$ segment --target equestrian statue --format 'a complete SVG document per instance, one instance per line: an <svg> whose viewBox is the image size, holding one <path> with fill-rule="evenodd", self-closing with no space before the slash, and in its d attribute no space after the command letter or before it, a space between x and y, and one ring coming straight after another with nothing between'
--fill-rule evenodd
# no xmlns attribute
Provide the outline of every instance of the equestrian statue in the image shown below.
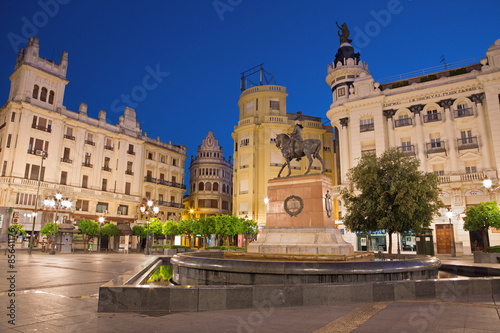
<svg viewBox="0 0 500 333"><path fill-rule="evenodd" d="M289 134L282 133L277 135L276 140L276 145L278 149L280 149L283 156L286 162L283 165L279 172L278 177L280 177L282 171L287 164L289 172L286 177L290 176L291 172L290 162L294 159L300 161L302 157L306 156L309 161L309 165L305 174L308 174L311 168L313 161L313 157L317 159L321 162L322 168L321 174L324 174L325 170L324 162L320 155L322 145L320 139L311 139L303 140L301 135L303 127L297 120L293 131Z"/></svg>

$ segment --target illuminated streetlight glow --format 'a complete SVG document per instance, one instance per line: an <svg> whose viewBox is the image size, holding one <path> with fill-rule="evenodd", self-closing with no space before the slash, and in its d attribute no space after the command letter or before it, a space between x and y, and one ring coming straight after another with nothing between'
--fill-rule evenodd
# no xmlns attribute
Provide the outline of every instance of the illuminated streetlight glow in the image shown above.
<svg viewBox="0 0 500 333"><path fill-rule="evenodd" d="M264 202L266 205L270 202L269 201L268 197L266 197L264 198Z"/></svg>
<svg viewBox="0 0 500 333"><path fill-rule="evenodd" d="M484 187L487 187L485 188L490 189L492 186L492 180L490 179L484 179L483 182Z"/></svg>
<svg viewBox="0 0 500 333"><path fill-rule="evenodd" d="M100 216L102 217L99 217L99 222L102 223L104 222L104 217Z"/></svg>
<svg viewBox="0 0 500 333"><path fill-rule="evenodd" d="M451 219L453 215L454 214L450 211L446 212L446 214L447 218Z"/></svg>

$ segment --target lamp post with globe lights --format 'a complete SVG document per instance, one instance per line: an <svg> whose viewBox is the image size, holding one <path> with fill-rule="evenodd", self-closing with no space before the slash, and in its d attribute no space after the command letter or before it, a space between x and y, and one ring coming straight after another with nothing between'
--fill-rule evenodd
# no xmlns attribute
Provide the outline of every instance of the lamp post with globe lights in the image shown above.
<svg viewBox="0 0 500 333"><path fill-rule="evenodd" d="M104 217L102 216L101 215L98 219L99 223L99 240L98 249L98 253L100 253L101 244L102 240L102 232L101 228L103 225L104 221Z"/></svg>
<svg viewBox="0 0 500 333"><path fill-rule="evenodd" d="M53 238L54 236L52 247L50 254L55 255L56 230L58 218L58 212L72 211L73 206L73 202L69 198L65 197L60 193L56 193L53 197L49 197L43 200L43 204L45 209L55 211L56 217L54 223L54 229Z"/></svg>
<svg viewBox="0 0 500 333"><path fill-rule="evenodd" d="M147 216L146 222L147 224L147 235L146 244L145 255L149 255L150 254L149 245L149 227L150 219L157 216L160 210L158 206L153 206L154 202L152 200L148 200L146 204L147 205L141 205L140 210L142 214L146 214Z"/></svg>

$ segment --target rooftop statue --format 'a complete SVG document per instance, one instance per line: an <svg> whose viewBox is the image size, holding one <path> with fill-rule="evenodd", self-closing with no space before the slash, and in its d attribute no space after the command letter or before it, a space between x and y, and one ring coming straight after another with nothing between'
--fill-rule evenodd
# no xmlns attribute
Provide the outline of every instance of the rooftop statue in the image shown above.
<svg viewBox="0 0 500 333"><path fill-rule="evenodd" d="M345 22L340 26L339 27L338 22L336 22L337 27L341 30L342 34L341 36L340 31L338 31L338 35L340 38L340 43L351 43L352 41L352 40L348 38L350 33Z"/></svg>
<svg viewBox="0 0 500 333"><path fill-rule="evenodd" d="M290 162L294 159L300 161L302 156L306 156L309 161L309 165L305 174L309 174L312 164L314 158L318 159L322 165L322 170L321 174L324 174L325 170L324 162L320 155L321 147L321 141L318 139L311 139L303 140L301 135L303 127L297 120L293 131L289 134L282 133L277 135L276 146L281 150L282 154L286 161L283 165L279 172L278 177L280 177L282 171L287 164L289 172L286 177L290 176L291 172Z"/></svg>

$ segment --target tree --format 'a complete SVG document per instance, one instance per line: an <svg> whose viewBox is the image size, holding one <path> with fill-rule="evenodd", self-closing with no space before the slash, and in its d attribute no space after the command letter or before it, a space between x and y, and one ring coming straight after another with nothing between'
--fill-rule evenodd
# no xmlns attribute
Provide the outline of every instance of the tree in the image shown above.
<svg viewBox="0 0 500 333"><path fill-rule="evenodd" d="M180 234L182 234L187 236L189 241L189 246L192 247L191 236L193 233L192 229L193 225L193 219L187 219L185 220L181 220L178 224L179 235Z"/></svg>
<svg viewBox="0 0 500 333"><path fill-rule="evenodd" d="M149 224L149 233L153 235L153 240L154 240L156 235L162 235L163 233L163 224L160 219L156 218L151 218Z"/></svg>
<svg viewBox="0 0 500 333"><path fill-rule="evenodd" d="M25 231L24 225L20 224L11 224L7 229L9 235L11 235L15 237L16 239L19 235L23 235L26 234L26 229Z"/></svg>
<svg viewBox="0 0 500 333"><path fill-rule="evenodd" d="M385 229L389 236L389 244L388 253L392 253L392 234L396 232L400 233L412 231L417 232L423 227L428 227L432 221L433 217L443 205L438 196L440 191L437 176L432 173L424 173L418 170L420 162L416 157L407 156L393 148L389 148L379 158L374 154L368 154L362 157L357 166L349 170L347 177L355 189L356 193L343 189L342 195L347 211L344 221L345 226L352 231L368 232L380 229Z"/></svg>
<svg viewBox="0 0 500 333"><path fill-rule="evenodd" d="M164 225L163 226L163 231L162 229L163 234L165 234L169 240L169 243L171 247L171 249L174 243L174 238L175 236L180 234L179 228L178 227L178 223L174 221L166 221Z"/></svg>
<svg viewBox="0 0 500 333"><path fill-rule="evenodd" d="M245 235L245 240L246 238L245 244L246 242L245 247L248 246L248 236L253 235L257 234L258 230L258 223L250 219L246 219L242 218L241 221L241 234Z"/></svg>
<svg viewBox="0 0 500 333"><path fill-rule="evenodd" d="M133 234L133 235L138 237L137 248L138 253L140 249L140 240L142 239L146 239L147 235L146 231L144 227L140 225L136 225L132 228Z"/></svg>
<svg viewBox="0 0 500 333"><path fill-rule="evenodd" d="M229 237L241 233L242 229L242 220L245 220L239 218L234 215L220 215L215 218L215 233L221 237L226 238L228 252L230 249Z"/></svg>
<svg viewBox="0 0 500 333"><path fill-rule="evenodd" d="M41 228L40 233L46 236L47 238L53 236L54 234L54 222L50 222ZM59 227L56 223L55 230L55 234L57 235L59 231ZM48 251L48 245L47 243L46 251ZM55 241L55 236L54 238L54 243Z"/></svg>
<svg viewBox="0 0 500 333"><path fill-rule="evenodd" d="M498 205L496 201L492 201L490 202L484 202L477 205L468 207L465 212L466 216L464 218L464 229L467 231L480 231L482 235L484 248L486 251L489 246L488 237L488 231L490 227L500 228L500 211Z"/></svg>
<svg viewBox="0 0 500 333"><path fill-rule="evenodd" d="M192 225L192 233L194 234L198 234L203 236L203 246L206 247L207 242L207 238L211 235L215 233L215 223L216 217L214 216L207 216L209 217L198 218L200 219L195 219Z"/></svg>
<svg viewBox="0 0 500 333"><path fill-rule="evenodd" d="M102 236L108 237L118 236L119 234L119 230L118 226L112 223L105 223L101 228L101 232Z"/></svg>
<svg viewBox="0 0 500 333"><path fill-rule="evenodd" d="M84 249L88 249L87 245L90 238L94 236L99 235L99 223L93 220L80 220L78 223L78 227L80 231L83 235L84 245Z"/></svg>

